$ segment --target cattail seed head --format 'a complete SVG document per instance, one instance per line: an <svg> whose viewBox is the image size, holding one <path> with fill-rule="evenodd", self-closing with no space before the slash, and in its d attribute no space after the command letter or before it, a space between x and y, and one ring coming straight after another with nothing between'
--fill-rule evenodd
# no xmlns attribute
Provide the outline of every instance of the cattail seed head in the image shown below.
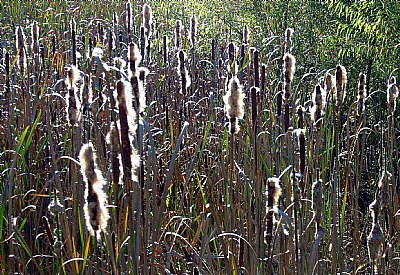
<svg viewBox="0 0 400 275"><path fill-rule="evenodd" d="M194 14L191 19L190 30L190 38L191 46L194 47L196 43L197 29L198 22L196 17Z"/></svg>
<svg viewBox="0 0 400 275"><path fill-rule="evenodd" d="M96 156L93 145L91 142L82 146L79 156L81 167L81 171L86 186L85 189L85 199L84 212L86 221L86 225L92 237L96 232L98 240L100 237L100 231L105 231L109 217L108 211L106 207L107 196L103 189L104 185L104 179L96 164Z"/></svg>
<svg viewBox="0 0 400 275"><path fill-rule="evenodd" d="M341 65L338 65L336 69L336 104L339 106L341 106L345 98L346 92L347 76L347 72L345 67Z"/></svg>
<svg viewBox="0 0 400 275"><path fill-rule="evenodd" d="M283 87L283 86L282 82L279 82L278 85L277 103L277 116L280 117L282 113L282 109L283 95L282 97L283 89L282 91Z"/></svg>
<svg viewBox="0 0 400 275"><path fill-rule="evenodd" d="M116 122L112 122L110 128L110 130L107 136L107 143L108 143L110 147L111 159L112 168L113 182L117 184L122 184L123 182L123 173L121 173L120 167L122 167L122 162L120 154L120 137Z"/></svg>
<svg viewBox="0 0 400 275"><path fill-rule="evenodd" d="M182 27L183 29L182 25L182 21L181 20L177 20L176 22L175 33L175 46L178 50L181 46L181 41Z"/></svg>
<svg viewBox="0 0 400 275"><path fill-rule="evenodd" d="M132 6L130 0L128 0L126 3L126 14L125 21L128 33L129 39L131 36L132 29L133 23L133 13ZM130 42L130 39L129 40Z"/></svg>
<svg viewBox="0 0 400 275"><path fill-rule="evenodd" d="M300 171L301 175L304 175L306 162L306 153L305 130L303 129L297 129L296 132L296 134L298 138L298 142L300 157Z"/></svg>
<svg viewBox="0 0 400 275"><path fill-rule="evenodd" d="M24 74L27 67L26 47L25 42L26 44L26 38L22 27L20 25L16 30L16 43L18 62L19 68L22 74Z"/></svg>
<svg viewBox="0 0 400 275"><path fill-rule="evenodd" d="M313 183L312 188L312 194L313 210L315 211L316 221L317 227L319 227L321 223L322 215L322 208L323 204L322 201L323 197L322 186L322 180L319 179Z"/></svg>
<svg viewBox="0 0 400 275"><path fill-rule="evenodd" d="M78 97L78 92L77 83L80 79L80 72L75 66L71 65L71 66L66 67L66 71L67 75L65 81L67 88L67 94L66 98L67 106L67 120L69 125L72 126L76 125L80 118L80 111L81 105L80 101Z"/></svg>
<svg viewBox="0 0 400 275"><path fill-rule="evenodd" d="M325 88L326 93L332 92L333 88L334 90L336 85L335 78L329 73L327 73L325 79L325 85L324 90Z"/></svg>
<svg viewBox="0 0 400 275"><path fill-rule="evenodd" d="M364 99L365 101L366 95L366 79L365 74L361 73L360 72L358 85L357 102L358 106L357 113L359 115L361 115L365 108Z"/></svg>
<svg viewBox="0 0 400 275"><path fill-rule="evenodd" d="M143 6L143 23L145 30L145 34L147 38L147 39L151 36L152 28L152 17L153 19L152 10L151 8L146 2Z"/></svg>
<svg viewBox="0 0 400 275"><path fill-rule="evenodd" d="M268 178L266 183L267 185L266 190L266 228L264 237L267 244L270 245L272 240L273 222L273 214L277 211L278 201L281 194L281 189L279 183L279 178L271 177L273 178Z"/></svg>
<svg viewBox="0 0 400 275"><path fill-rule="evenodd" d="M136 44L132 42L130 43L129 44L128 52L129 66L129 70L130 76L129 78L135 73L142 59L142 57L139 51L137 44Z"/></svg>
<svg viewBox="0 0 400 275"><path fill-rule="evenodd" d="M184 95L186 95L186 92L188 88L189 88L191 84L191 80L189 76L188 72L185 66L186 55L184 51L182 50L180 50L178 54L178 67L177 65L178 74L180 75L181 79L181 88L180 93Z"/></svg>
<svg viewBox="0 0 400 275"><path fill-rule="evenodd" d="M39 30L38 23L35 21L34 20L31 30L31 39L32 37L31 44L31 50L34 54L38 54L39 52Z"/></svg>
<svg viewBox="0 0 400 275"><path fill-rule="evenodd" d="M292 47L292 36L294 32L295 31L291 28L287 28L285 32L285 52L288 53L291 51Z"/></svg>
<svg viewBox="0 0 400 275"><path fill-rule="evenodd" d="M397 103L397 99L399 94L399 88L396 82L396 79L393 75L388 82L387 95L387 101L389 108L389 112L393 113L395 111Z"/></svg>
<svg viewBox="0 0 400 275"><path fill-rule="evenodd" d="M381 178L379 179L378 186L378 193L377 195L381 205L381 209L384 209L388 207L391 200L389 193L389 184L391 180L392 174L386 171L383 171Z"/></svg>
<svg viewBox="0 0 400 275"><path fill-rule="evenodd" d="M244 44L248 44L249 42L249 31L247 26L246 24L243 28L242 34L243 38L242 36L243 42Z"/></svg>
<svg viewBox="0 0 400 275"><path fill-rule="evenodd" d="M286 101L289 100L291 92L290 87L290 85L293 80L294 75L295 71L295 66L296 60L294 56L289 53L286 53L284 56L283 61L284 59L284 86L285 92L284 96Z"/></svg>
<svg viewBox="0 0 400 275"><path fill-rule="evenodd" d="M305 111L304 107L300 105L297 109L297 113L296 111L298 118L298 128L303 129L304 127L304 115Z"/></svg>
<svg viewBox="0 0 400 275"><path fill-rule="evenodd" d="M367 238L368 251L370 260L370 262L374 262L377 259L381 245L382 244L384 240L384 236L381 228L379 224L380 223L373 223L371 231Z"/></svg>
<svg viewBox="0 0 400 275"><path fill-rule="evenodd" d="M238 133L240 129L237 123L237 119L242 119L244 115L244 105L243 98L244 100L244 95L242 91L242 87L236 75L229 80L229 82L227 85L227 91L223 98L224 103L225 107L225 111L226 115L231 122L230 129L234 129L234 133ZM235 118L235 120L231 119ZM232 122L234 123L232 126Z"/></svg>
<svg viewBox="0 0 400 275"><path fill-rule="evenodd" d="M312 101L313 99L313 105L311 109L311 118L317 128L321 127L321 118L324 114L325 104L325 99L326 97L325 92L320 85L316 85L315 90L314 88L313 96Z"/></svg>

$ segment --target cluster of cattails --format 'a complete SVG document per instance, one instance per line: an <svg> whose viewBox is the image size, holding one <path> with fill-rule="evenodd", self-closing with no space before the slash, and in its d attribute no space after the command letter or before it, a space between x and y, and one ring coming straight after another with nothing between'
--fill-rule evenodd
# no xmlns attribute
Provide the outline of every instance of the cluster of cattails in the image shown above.
<svg viewBox="0 0 400 275"><path fill-rule="evenodd" d="M361 115L363 111L364 113L365 107L365 101L364 103L366 96L366 78L365 74L361 73L360 73L359 77L358 88L357 100L358 110L357 108L358 115Z"/></svg>
<svg viewBox="0 0 400 275"><path fill-rule="evenodd" d="M387 101L389 109L390 112L393 113L395 111L397 103L396 102L399 94L399 90L398 86L396 82L396 79L393 75L389 80L388 84L387 93Z"/></svg>
<svg viewBox="0 0 400 275"><path fill-rule="evenodd" d="M281 194L281 190L279 178L278 178L272 177L274 178L268 178L267 180L266 195L266 226L265 233L264 238L265 236L265 242L269 245L271 244L272 238L274 215L277 211L278 204L279 198Z"/></svg>
<svg viewBox="0 0 400 275"><path fill-rule="evenodd" d="M95 233L99 239L100 237L100 232L105 231L109 217L108 211L106 207L107 201L107 196L103 189L105 182L101 173L96 164L96 155L92 144L89 143L82 146L79 156L81 167L81 171L85 184L85 192L84 199L85 197L84 212L86 221L86 225L90 234L94 237Z"/></svg>
<svg viewBox="0 0 400 275"><path fill-rule="evenodd" d="M324 115L325 105L325 100L326 96L325 95L325 91L320 85L316 85L316 86L313 93L312 98L313 105L311 109L311 118L316 128L320 128L321 124L322 116Z"/></svg>
<svg viewBox="0 0 400 275"><path fill-rule="evenodd" d="M178 64L177 68L181 81L181 86L180 93L184 95L188 94L187 93L187 89L190 87L191 83L191 80L189 76L188 71L185 66L186 55L184 51L182 50L181 49L178 53Z"/></svg>
<svg viewBox="0 0 400 275"><path fill-rule="evenodd" d="M67 67L66 66L66 71L67 75L65 81L67 92L66 100L67 104L67 120L69 125L72 126L76 125L80 118L80 110L81 104L78 95L78 90L77 83L80 79L80 72L76 66L72 65Z"/></svg>
<svg viewBox="0 0 400 275"><path fill-rule="evenodd" d="M233 76L229 81L227 85L227 91L223 98L225 109L226 116L229 120L229 128L231 134L236 134L239 132L240 128L238 123L238 119L242 119L244 115L244 104L243 100L244 98L244 94L242 90L242 87L237 76Z"/></svg>

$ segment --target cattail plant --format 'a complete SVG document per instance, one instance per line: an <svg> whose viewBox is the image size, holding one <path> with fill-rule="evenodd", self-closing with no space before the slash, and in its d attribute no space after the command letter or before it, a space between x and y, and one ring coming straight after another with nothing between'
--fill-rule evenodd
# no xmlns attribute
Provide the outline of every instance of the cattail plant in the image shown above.
<svg viewBox="0 0 400 275"><path fill-rule="evenodd" d="M374 201L369 205L369 209L371 214L372 220L372 228L367 238L368 252L370 260L371 270L372 273L375 273L377 268L375 268L375 264L379 254L380 249L384 239L384 236L378 220L380 212L380 202L379 198L376 197Z"/></svg>
<svg viewBox="0 0 400 275"><path fill-rule="evenodd" d="M80 73L78 69L74 66L73 65L66 67L67 76L65 80L65 83L67 87L67 94L66 98L67 106L67 120L69 125L72 126L76 125L80 118L80 108L81 106L80 101L78 97L78 92L77 83L79 79L80 81Z"/></svg>
<svg viewBox="0 0 400 275"><path fill-rule="evenodd" d="M313 105L311 109L311 119L314 123L314 124L317 129L320 128L321 124L322 116L324 115L325 109L325 100L326 98L325 91L320 85L316 85L312 97Z"/></svg>
<svg viewBox="0 0 400 275"><path fill-rule="evenodd" d="M277 213L278 204L279 198L281 194L281 190L279 178L272 177L267 179L266 194L265 192L266 198L266 215L265 219L266 225L264 237L266 243L268 247L269 258L268 265L268 274L272 274L272 252L271 248L273 227L274 221L274 213Z"/></svg>
<svg viewBox="0 0 400 275"><path fill-rule="evenodd" d="M357 108L357 113L359 116L364 112L365 108L365 101L364 103L366 96L366 79L365 74L361 73L359 75L358 89L357 100L358 110Z"/></svg>
<svg viewBox="0 0 400 275"><path fill-rule="evenodd" d="M391 113L393 113L395 111L397 103L397 99L399 94L399 90L398 86L396 82L396 79L393 75L388 82L387 95L387 101L390 114Z"/></svg>
<svg viewBox="0 0 400 275"><path fill-rule="evenodd" d="M175 33L175 47L176 49L180 49L181 45L181 37L183 28L182 25L182 21L180 20L176 20Z"/></svg>
<svg viewBox="0 0 400 275"><path fill-rule="evenodd" d="M182 50L181 49L178 53L178 65L177 67L178 73L181 79L181 86L180 93L184 95L186 95L187 91L191 84L191 80L189 76L188 72L185 66L186 55L184 51Z"/></svg>
<svg viewBox="0 0 400 275"><path fill-rule="evenodd" d="M285 112L284 121L285 131L287 131L290 125L290 107L289 103L291 94L291 85L295 71L295 63L296 61L294 56L289 53L286 53L283 58L284 62L284 85L283 83L284 89L284 106Z"/></svg>
<svg viewBox="0 0 400 275"><path fill-rule="evenodd" d="M151 7L146 3L143 6L143 25L145 29L145 34L147 38L148 39L149 39L152 33L152 26L153 16Z"/></svg>
<svg viewBox="0 0 400 275"><path fill-rule="evenodd" d="M107 196L103 189L105 182L101 173L96 164L96 156L93 145L90 141L89 143L82 146L79 156L81 167L81 171L85 184L85 200L84 211L86 223L89 232L92 236L97 235L97 239L100 239L100 232L105 231L109 217L108 211L106 207L107 200Z"/></svg>
<svg viewBox="0 0 400 275"><path fill-rule="evenodd" d="M25 72L27 68L27 64L26 47L26 38L22 27L20 25L16 30L16 38L17 58L17 63L19 67L19 69L22 75L26 73Z"/></svg>
<svg viewBox="0 0 400 275"><path fill-rule="evenodd" d="M246 24L243 28L242 32L242 36L243 44L246 44L246 46L249 42L249 31L247 26Z"/></svg>
<svg viewBox="0 0 400 275"><path fill-rule="evenodd" d="M112 172L113 180L114 184L122 184L123 182L122 173L120 168L122 167L120 144L120 138L119 133L116 122L112 122L110 128L110 130L107 136L107 143L109 144L110 148L110 155L112 168Z"/></svg>
<svg viewBox="0 0 400 275"><path fill-rule="evenodd" d="M193 15L191 19L190 29L190 33L189 38L190 36L190 42L192 47L195 47L197 38L197 27L198 23L197 19L195 15Z"/></svg>
<svg viewBox="0 0 400 275"><path fill-rule="evenodd" d="M133 29L133 11L132 6L130 0L128 0L126 3L126 14L125 21L127 29L128 37L128 42L131 42L131 33L133 32L132 27Z"/></svg>
<svg viewBox="0 0 400 275"><path fill-rule="evenodd" d="M285 53L290 53L292 49L292 44L293 44L292 40L292 36L294 32L295 31L291 28L287 28L285 32Z"/></svg>
<svg viewBox="0 0 400 275"><path fill-rule="evenodd" d="M38 23L35 21L34 21L31 28L31 43L30 47L33 54L39 54L39 30Z"/></svg>
<svg viewBox="0 0 400 275"><path fill-rule="evenodd" d="M230 124L229 128L232 135L238 133L240 129L238 123L238 119L242 119L244 115L244 105L243 98L244 100L244 95L242 91L242 87L237 76L232 77L227 85L227 91L223 98L225 106L225 111L226 115L229 120Z"/></svg>

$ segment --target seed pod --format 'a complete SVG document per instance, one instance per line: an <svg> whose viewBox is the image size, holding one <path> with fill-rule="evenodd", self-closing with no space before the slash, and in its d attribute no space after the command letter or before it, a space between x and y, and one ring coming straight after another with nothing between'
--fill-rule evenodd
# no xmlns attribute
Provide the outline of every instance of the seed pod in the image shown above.
<svg viewBox="0 0 400 275"><path fill-rule="evenodd" d="M242 35L243 44L246 44L246 46L249 42L249 31L247 26L246 24L243 28Z"/></svg>
<svg viewBox="0 0 400 275"><path fill-rule="evenodd" d="M175 48L180 49L181 45L181 41L182 27L182 22L181 20L177 20L176 22L175 33Z"/></svg>
<svg viewBox="0 0 400 275"><path fill-rule="evenodd" d="M293 42L292 41L292 36L294 32L295 31L291 28L287 28L285 32L285 53L290 53L291 51Z"/></svg>
<svg viewBox="0 0 400 275"><path fill-rule="evenodd" d="M399 94L399 90L398 86L396 82L396 78L392 76L388 83L387 94L387 101L389 109L389 112L392 113L395 111L397 103L397 99Z"/></svg>
<svg viewBox="0 0 400 275"><path fill-rule="evenodd" d="M185 52L182 50L180 50L178 54L178 67L177 65L178 74L180 75L181 79L181 88L180 93L184 95L186 95L187 90L190 86L191 84L191 80L189 76L188 72L185 66L185 62L186 56Z"/></svg>
<svg viewBox="0 0 400 275"><path fill-rule="evenodd" d="M291 91L291 83L292 83L295 71L295 66L296 60L294 56L289 53L286 53L283 58L284 62L284 88L285 92L284 97L285 97L285 101L288 101L290 99Z"/></svg>
<svg viewBox="0 0 400 275"><path fill-rule="evenodd" d="M325 97L325 92L320 85L316 85L316 86L313 93L313 105L311 109L311 118L313 122L314 122L317 129L320 128L321 124L321 118L324 113L325 105L325 101L326 95Z"/></svg>
<svg viewBox="0 0 400 275"><path fill-rule="evenodd" d="M267 200L266 207L266 223L265 238L265 242L269 245L270 245L272 240L273 224L273 214L277 211L278 201L281 194L281 189L279 183L279 179L277 178L268 178L267 181L266 202Z"/></svg>
<svg viewBox="0 0 400 275"><path fill-rule="evenodd" d="M193 15L191 19L190 30L190 38L191 46L194 47L195 47L196 43L197 29L197 23L198 25L197 19L195 15Z"/></svg>
<svg viewBox="0 0 400 275"><path fill-rule="evenodd" d="M143 25L145 29L145 34L148 40L150 38L152 31L152 17L153 19L152 10L151 8L146 2L143 6Z"/></svg>
<svg viewBox="0 0 400 275"><path fill-rule="evenodd" d="M25 72L27 67L26 46L25 44L26 42L26 38L22 27L20 25L16 30L16 38L17 56L18 58L17 63L21 72L22 76Z"/></svg>

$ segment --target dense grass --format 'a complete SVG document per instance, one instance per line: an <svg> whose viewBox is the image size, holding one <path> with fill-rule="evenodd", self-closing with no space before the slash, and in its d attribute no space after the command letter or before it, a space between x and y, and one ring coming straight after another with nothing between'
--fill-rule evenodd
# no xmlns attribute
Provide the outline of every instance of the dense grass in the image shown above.
<svg viewBox="0 0 400 275"><path fill-rule="evenodd" d="M130 85L135 83L126 70L106 70L116 56L129 61L128 48L131 41L141 48L142 2L135 2L132 11L132 29L128 30L126 2L102 1L92 5L83 2L57 1L18 4L10 0L0 3L1 14L0 91L1 113L0 136L1 153L0 166L0 265L2 273L43 274L295 274L378 273L396 274L400 272L399 211L399 110L387 103L386 85L368 92L362 101L357 97L362 89L357 75L349 74L344 100L340 102L340 84L327 90L326 105L320 119L312 121L313 91L318 84L324 89L327 73L340 78L336 68L308 68L307 53L300 51L301 34L295 31L291 49L284 29L260 32L253 17L237 12L244 7L234 1L216 9L221 1L150 1L154 16L150 46L140 65L149 68L145 89L147 105L143 112L127 114L136 123L128 141L123 136L123 116L116 93L118 80L125 74ZM96 164L105 180L104 190L108 197L109 218L106 229L98 238L89 234L84 214L86 179L82 175L79 155L82 145L91 141L97 154ZM244 119L239 121L240 131L233 135L226 115L223 98L228 88L226 83L233 75L234 64L238 65L237 74L244 91ZM83 77L82 93L75 91L81 104L79 120L71 124L67 68L75 62ZM122 156L124 178L120 181L113 176L116 168L115 156L123 155L128 147L141 158L140 167L130 170ZM112 122L119 122L121 139L116 143L125 149L114 154L107 138ZM178 54L181 49L187 54L184 63L191 81L187 89L182 89L182 75L178 73ZM300 56L293 80L287 76L284 53ZM274 208L271 201L274 185L268 185L273 177L279 177L282 194ZM191 18L194 13L199 21L196 44L192 43L189 35ZM176 19L182 20L183 26L180 48L174 45ZM19 25L27 37L23 50L18 50L15 33ZM35 20L39 28L39 49L34 50L31 29ZM248 44L242 37L242 29L246 24L250 32ZM133 84L133 106L138 110L138 93ZM103 50L102 61L92 55L97 47ZM71 19L77 22L76 37L72 34ZM22 53L27 57L26 69L21 65ZM73 53L74 39L79 58ZM238 48L228 47L232 41ZM164 37L170 40L167 49Z"/></svg>

